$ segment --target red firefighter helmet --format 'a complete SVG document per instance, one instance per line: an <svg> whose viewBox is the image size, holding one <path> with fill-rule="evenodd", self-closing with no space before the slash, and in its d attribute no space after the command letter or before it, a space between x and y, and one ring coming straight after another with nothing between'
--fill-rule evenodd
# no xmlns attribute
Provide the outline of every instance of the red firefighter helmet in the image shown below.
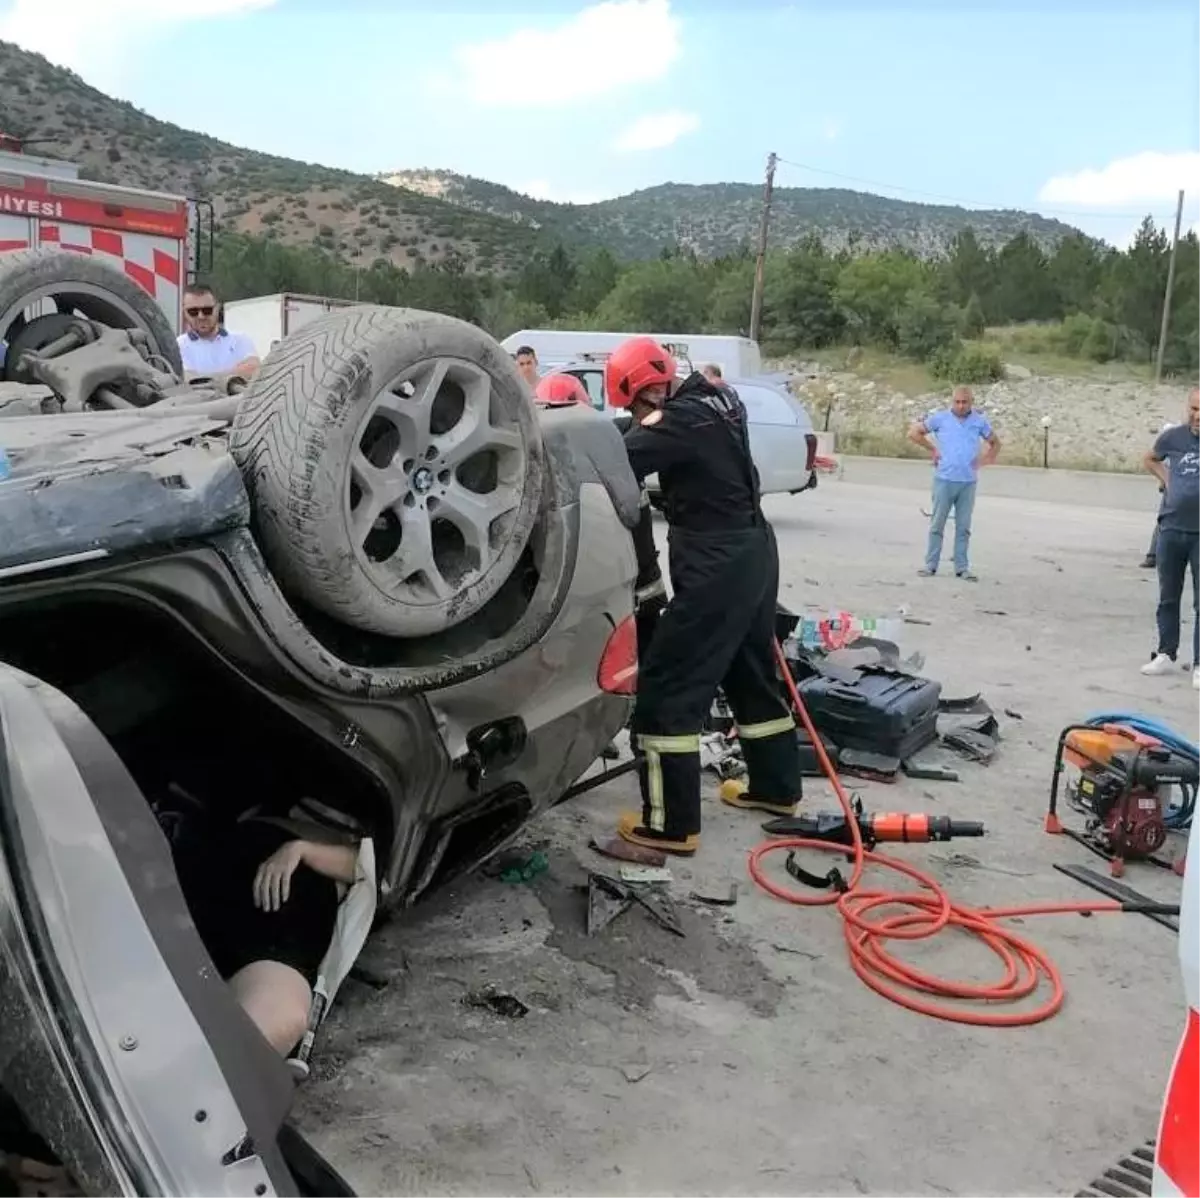
<svg viewBox="0 0 1200 1198"><path fill-rule="evenodd" d="M535 390L535 397L538 402L547 406L568 406L574 404L579 404L590 407L591 403L589 395L580 380L573 375L561 373L547 375L540 379Z"/></svg>
<svg viewBox="0 0 1200 1198"><path fill-rule="evenodd" d="M669 383L676 378L677 366L674 358L658 343L650 337L634 337L622 343L609 357L606 363L606 391L608 403L619 408L629 407L641 391L650 386Z"/></svg>

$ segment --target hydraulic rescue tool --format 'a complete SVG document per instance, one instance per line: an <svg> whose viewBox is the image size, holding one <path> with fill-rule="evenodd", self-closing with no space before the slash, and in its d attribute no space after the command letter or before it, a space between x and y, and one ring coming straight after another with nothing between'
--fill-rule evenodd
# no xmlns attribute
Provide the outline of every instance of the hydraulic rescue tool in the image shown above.
<svg viewBox="0 0 1200 1198"><path fill-rule="evenodd" d="M949 840L958 837L979 837L985 834L983 822L954 820L946 816L936 816L923 813L864 813L861 800L856 798L853 805L854 818L863 848L870 852L879 842L904 843L925 843ZM763 830L770 835L792 837L852 847L855 839L849 820L844 812L823 812L780 818L763 823ZM836 867L822 877L804 869L795 862L795 852L790 852L785 863L786 871L799 881L816 888L845 890L846 882Z"/></svg>
<svg viewBox="0 0 1200 1198"><path fill-rule="evenodd" d="M1101 725L1072 725L1063 730L1058 742L1045 825L1047 833L1065 834L1109 861L1111 876L1122 877L1126 860L1146 860L1167 869L1173 866L1152 856L1166 843L1171 792L1178 787L1187 802L1194 803L1200 768L1195 760L1159 739L1124 724L1110 723ZM1058 814L1059 787L1069 767L1071 771L1063 788L1068 804L1086 817L1083 832L1063 826Z"/></svg>
<svg viewBox="0 0 1200 1198"><path fill-rule="evenodd" d="M978 821L966 821L922 813L863 813L861 800L855 800L854 813L863 844L869 849L882 842L912 843L926 843L962 837L979 837L985 835L984 825ZM841 812L824 812L780 818L763 824L763 830L772 835L796 836L851 846L853 838L846 816Z"/></svg>

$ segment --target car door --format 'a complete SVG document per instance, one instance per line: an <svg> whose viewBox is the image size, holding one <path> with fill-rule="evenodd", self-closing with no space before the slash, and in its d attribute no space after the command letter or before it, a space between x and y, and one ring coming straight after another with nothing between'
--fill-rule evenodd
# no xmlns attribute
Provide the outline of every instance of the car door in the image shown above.
<svg viewBox="0 0 1200 1198"><path fill-rule="evenodd" d="M100 1194L301 1194L314 1191L289 1169L283 1147L314 1172L284 1121L294 1090L285 1066L241 1010L198 939L175 877L168 844L146 802L116 754L74 702L39 680L0 663L0 1011L0 1085L85 1191Z"/></svg>

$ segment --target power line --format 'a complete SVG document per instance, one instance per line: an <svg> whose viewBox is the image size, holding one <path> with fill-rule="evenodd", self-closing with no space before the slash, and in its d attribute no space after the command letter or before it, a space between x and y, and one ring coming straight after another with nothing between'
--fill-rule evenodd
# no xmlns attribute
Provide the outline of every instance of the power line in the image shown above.
<svg viewBox="0 0 1200 1198"><path fill-rule="evenodd" d="M820 168L779 157L777 162L797 169L861 184L869 187L901 192L940 200L957 205L992 210L1006 210L1019 211L1009 204L995 204L934 193L841 173ZM1039 206L1038 213L1090 219L1101 218L1128 220L1142 220L1148 213L1144 211L1136 213L1101 211L1079 211Z"/></svg>

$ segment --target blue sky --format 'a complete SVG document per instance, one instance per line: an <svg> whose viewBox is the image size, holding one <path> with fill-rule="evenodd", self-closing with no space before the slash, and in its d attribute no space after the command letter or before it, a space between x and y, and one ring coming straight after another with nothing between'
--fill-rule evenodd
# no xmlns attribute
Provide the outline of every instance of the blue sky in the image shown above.
<svg viewBox="0 0 1200 1198"><path fill-rule="evenodd" d="M1185 228L1200 218L1200 17L1195 0L1034 0L784 3L767 0L496 0L442 0L438 4L379 0L107 0L0 0L0 34L70 66L95 85L163 118L260 150L366 172L441 166L556 199L600 199L661 182L760 181L767 151L780 154L779 185L855 187L903 197L1046 211L1120 245L1147 211L1169 223L1178 187L1186 188Z"/></svg>

